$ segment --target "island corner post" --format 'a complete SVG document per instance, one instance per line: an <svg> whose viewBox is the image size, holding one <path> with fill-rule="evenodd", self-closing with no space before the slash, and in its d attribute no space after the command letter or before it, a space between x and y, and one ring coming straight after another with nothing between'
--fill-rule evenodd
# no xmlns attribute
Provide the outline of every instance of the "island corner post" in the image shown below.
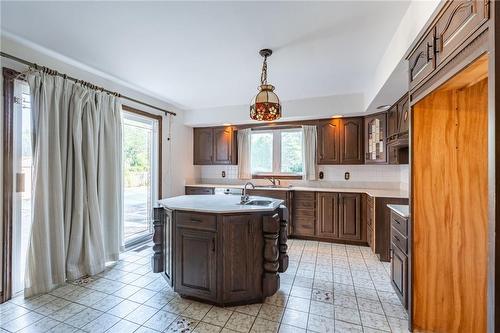
<svg viewBox="0 0 500 333"><path fill-rule="evenodd" d="M222 306L242 305L261 302L267 297L274 295L280 287L279 273L285 273L289 264L287 239L288 217L288 208L282 205L272 211L235 214L198 213L171 209L158 205L154 209L154 218L153 253L151 260L153 273L161 273L171 287L182 296ZM186 256L190 257L194 263L183 260Z"/></svg>

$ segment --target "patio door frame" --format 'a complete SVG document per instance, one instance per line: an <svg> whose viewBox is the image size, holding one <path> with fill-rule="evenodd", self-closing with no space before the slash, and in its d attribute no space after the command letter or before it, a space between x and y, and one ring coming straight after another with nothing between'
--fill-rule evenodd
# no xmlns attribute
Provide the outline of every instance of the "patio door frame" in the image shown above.
<svg viewBox="0 0 500 333"><path fill-rule="evenodd" d="M2 231L3 245L1 249L2 253L2 272L1 281L2 289L0 292L0 303L8 301L12 296L12 258L13 214L13 196L14 186L13 181L14 177L13 170L13 160L14 116L14 82L16 78L23 80L17 77L21 74L14 70L2 67L3 85L3 148L3 186L2 209Z"/></svg>
<svg viewBox="0 0 500 333"><path fill-rule="evenodd" d="M163 117L162 115L154 114L147 112L131 107L127 105L122 105L122 110L129 113L148 118L158 121L158 156L157 161L158 165L157 176L158 182L157 186L158 198L160 199L162 195L162 157L163 159L162 151L162 138L163 130L162 125ZM132 248L143 242L142 237L127 244L124 243L125 250L126 249ZM125 223L123 222L123 228Z"/></svg>

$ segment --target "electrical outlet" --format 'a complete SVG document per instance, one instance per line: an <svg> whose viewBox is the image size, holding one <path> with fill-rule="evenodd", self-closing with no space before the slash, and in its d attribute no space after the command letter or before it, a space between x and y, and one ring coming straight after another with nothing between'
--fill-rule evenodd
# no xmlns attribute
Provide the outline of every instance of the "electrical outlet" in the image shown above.
<svg viewBox="0 0 500 333"><path fill-rule="evenodd" d="M225 178L226 176L226 172L224 171L222 171L222 178Z"/></svg>
<svg viewBox="0 0 500 333"><path fill-rule="evenodd" d="M350 173L349 172L345 172L344 177L345 180L349 180L350 178Z"/></svg>
<svg viewBox="0 0 500 333"><path fill-rule="evenodd" d="M319 173L319 179L324 179L324 173L325 172L321 171Z"/></svg>

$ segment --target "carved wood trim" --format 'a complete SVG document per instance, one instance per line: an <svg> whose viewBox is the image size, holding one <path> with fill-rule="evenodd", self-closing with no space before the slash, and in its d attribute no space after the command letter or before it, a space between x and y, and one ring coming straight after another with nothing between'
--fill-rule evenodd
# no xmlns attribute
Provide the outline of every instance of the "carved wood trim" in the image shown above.
<svg viewBox="0 0 500 333"><path fill-rule="evenodd" d="M164 230L166 214L164 207L154 207L153 212L154 217L153 223L154 231L153 240L154 244L153 249L154 253L151 259L152 269L153 273L159 273L164 271Z"/></svg>
<svg viewBox="0 0 500 333"><path fill-rule="evenodd" d="M278 241L280 229L280 218L278 214L275 214L271 216L264 216L263 219L264 254L264 261L263 268L264 266L263 283L263 297L271 296L276 293L280 286L280 282L278 273L279 265L279 254Z"/></svg>
<svg viewBox="0 0 500 333"><path fill-rule="evenodd" d="M289 263L289 257L287 253L288 246L287 243L288 236L287 232L288 226L288 209L282 206L280 209L280 219L279 242L279 267L278 272L282 273L286 271L288 267Z"/></svg>

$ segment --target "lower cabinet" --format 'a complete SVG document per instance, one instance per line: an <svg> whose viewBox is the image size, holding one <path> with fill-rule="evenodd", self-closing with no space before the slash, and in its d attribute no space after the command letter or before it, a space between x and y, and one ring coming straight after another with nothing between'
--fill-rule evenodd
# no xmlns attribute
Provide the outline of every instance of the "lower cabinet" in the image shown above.
<svg viewBox="0 0 500 333"><path fill-rule="evenodd" d="M316 236L322 238L345 241L360 242L366 242L366 226L364 217L362 215L362 209L361 204L362 198L362 194L358 193L346 193L324 192L317 192L317 205Z"/></svg>
<svg viewBox="0 0 500 333"><path fill-rule="evenodd" d="M397 247L393 245L392 248L391 273L391 281L394 288L403 305L407 308L407 297L408 267L408 260L406 255Z"/></svg>
<svg viewBox="0 0 500 333"><path fill-rule="evenodd" d="M334 239L339 237L339 233L338 218L339 214L338 193L330 193L327 192L323 193L318 193L317 197L318 207L318 217L316 223L317 236L324 238L332 238Z"/></svg>
<svg viewBox="0 0 500 333"><path fill-rule="evenodd" d="M255 271L254 266L262 267L262 251L256 251L256 248L261 249L263 248L261 237L262 233L261 219L254 215L224 216L223 240L224 239L223 245L224 285L224 293L222 296L224 303L232 303L247 299L251 299L258 291L261 283L260 275L262 271Z"/></svg>
<svg viewBox="0 0 500 333"><path fill-rule="evenodd" d="M176 268L175 290L181 294L185 293L201 299L211 300L216 298L217 294L217 287L216 283L217 271L217 265L216 261L217 255L217 234L214 232L181 227L177 227L176 234Z"/></svg>
<svg viewBox="0 0 500 333"><path fill-rule="evenodd" d="M405 308L408 308L408 293L409 289L408 268L408 254L409 256L408 247L408 218L402 216L392 211L391 212L390 218L391 222L391 280L393 287Z"/></svg>
<svg viewBox="0 0 500 333"><path fill-rule="evenodd" d="M363 236L366 232L362 232L361 203L361 194L355 193L339 193L339 239L358 241L361 241Z"/></svg>

